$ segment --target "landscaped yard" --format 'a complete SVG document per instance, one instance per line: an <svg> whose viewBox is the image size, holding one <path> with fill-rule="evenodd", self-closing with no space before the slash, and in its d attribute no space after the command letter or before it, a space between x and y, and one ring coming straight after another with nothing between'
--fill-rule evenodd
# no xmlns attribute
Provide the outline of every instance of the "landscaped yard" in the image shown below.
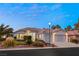
<svg viewBox="0 0 79 59"><path fill-rule="evenodd" d="M37 40L34 42L26 40L28 41L18 41L13 38L14 37L9 37L7 38L3 41L0 42L0 48L25 48L32 47L30 48L35 47L47 47L47 45L44 41L40 40ZM54 45L53 46L54 48Z"/></svg>
<svg viewBox="0 0 79 59"><path fill-rule="evenodd" d="M9 39L6 40L1 42L0 41L0 46L1 50L3 48L27 48L31 47L29 48L38 47L48 47L48 46L45 42L41 40L36 40L38 41L33 42L30 44L29 44L25 41L20 41ZM57 46L53 44L53 45L50 46L55 47Z"/></svg>

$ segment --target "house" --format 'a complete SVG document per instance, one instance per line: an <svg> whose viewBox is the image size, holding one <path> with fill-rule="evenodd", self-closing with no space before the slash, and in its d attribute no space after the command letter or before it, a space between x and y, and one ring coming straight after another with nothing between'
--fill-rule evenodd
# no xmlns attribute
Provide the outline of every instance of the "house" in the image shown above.
<svg viewBox="0 0 79 59"><path fill-rule="evenodd" d="M23 40L23 37L26 36L31 36L33 41L35 41L36 38L44 41L47 43L51 42L50 43L52 44L56 42L63 42L61 43L66 42L68 42L68 33L62 30L58 29L53 30L52 28L50 31L50 36L49 33L49 29L43 28L44 29L36 28L23 28L25 29L21 29L15 32L14 31L14 36L16 36L17 40ZM49 41L49 39L50 39L50 40Z"/></svg>
<svg viewBox="0 0 79 59"><path fill-rule="evenodd" d="M49 29L47 29L43 28L38 34L40 35L38 35L39 37L38 38L46 42L47 43L49 43L49 37L51 41L51 36L49 36ZM50 35L52 35L52 32L50 32Z"/></svg>
<svg viewBox="0 0 79 59"><path fill-rule="evenodd" d="M52 41L53 39L53 43L58 42L65 43L63 42L68 42L68 33L63 30L57 29L59 30L53 30L53 34L52 39L53 37Z"/></svg>
<svg viewBox="0 0 79 59"><path fill-rule="evenodd" d="M79 30L72 30L67 32L68 34L68 39L69 41L73 39L79 40Z"/></svg>
<svg viewBox="0 0 79 59"><path fill-rule="evenodd" d="M51 44L56 42L68 42L68 33L63 30L60 30L60 29L55 29L55 30L53 30L52 29L50 30L50 38L49 38L49 29L43 29L43 32L41 32L39 35L41 36L39 38L45 41L46 43L49 43L49 41L50 41ZM50 39L50 40L49 40Z"/></svg>
<svg viewBox="0 0 79 59"><path fill-rule="evenodd" d="M24 38L24 36L31 36L33 41L35 41L35 40L38 36L39 29L40 30L42 29L32 28L23 28L25 29L21 29L19 30L14 32L14 36L16 36L17 40L23 40Z"/></svg>

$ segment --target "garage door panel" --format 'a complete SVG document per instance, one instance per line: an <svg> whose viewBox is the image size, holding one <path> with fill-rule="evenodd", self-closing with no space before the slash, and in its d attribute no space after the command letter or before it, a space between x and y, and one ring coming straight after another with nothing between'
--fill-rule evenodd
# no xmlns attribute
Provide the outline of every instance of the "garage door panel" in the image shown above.
<svg viewBox="0 0 79 59"><path fill-rule="evenodd" d="M65 42L66 40L66 36L64 35L55 35L55 42Z"/></svg>

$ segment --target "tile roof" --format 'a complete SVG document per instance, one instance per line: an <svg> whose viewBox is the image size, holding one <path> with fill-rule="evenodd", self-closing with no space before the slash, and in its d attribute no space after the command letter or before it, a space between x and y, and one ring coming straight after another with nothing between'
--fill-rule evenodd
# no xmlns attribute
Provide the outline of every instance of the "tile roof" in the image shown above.
<svg viewBox="0 0 79 59"><path fill-rule="evenodd" d="M79 34L78 30L74 30L66 32L69 34L67 35L79 35Z"/></svg>
<svg viewBox="0 0 79 59"><path fill-rule="evenodd" d="M36 28L32 28L26 27L28 28L24 28L16 31L13 33L23 33L27 31L28 30L32 31L33 32L38 32L42 29Z"/></svg>
<svg viewBox="0 0 79 59"><path fill-rule="evenodd" d="M26 27L28 28L24 28L14 32L15 34L20 33L24 33L28 30L30 30L32 32L36 32L37 34L48 33L49 33L49 29L45 28L42 29L38 28L30 28ZM58 29L52 30L54 29L50 29L50 33L62 31L62 32L66 32L65 31Z"/></svg>

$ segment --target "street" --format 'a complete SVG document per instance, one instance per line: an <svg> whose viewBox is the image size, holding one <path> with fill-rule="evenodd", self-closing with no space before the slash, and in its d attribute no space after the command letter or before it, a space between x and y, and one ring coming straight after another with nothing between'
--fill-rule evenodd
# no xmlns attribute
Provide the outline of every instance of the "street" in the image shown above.
<svg viewBox="0 0 79 59"><path fill-rule="evenodd" d="M0 51L0 56L79 56L79 48L77 47L72 47L70 48L52 48L38 49L27 49L13 50L4 50Z"/></svg>

